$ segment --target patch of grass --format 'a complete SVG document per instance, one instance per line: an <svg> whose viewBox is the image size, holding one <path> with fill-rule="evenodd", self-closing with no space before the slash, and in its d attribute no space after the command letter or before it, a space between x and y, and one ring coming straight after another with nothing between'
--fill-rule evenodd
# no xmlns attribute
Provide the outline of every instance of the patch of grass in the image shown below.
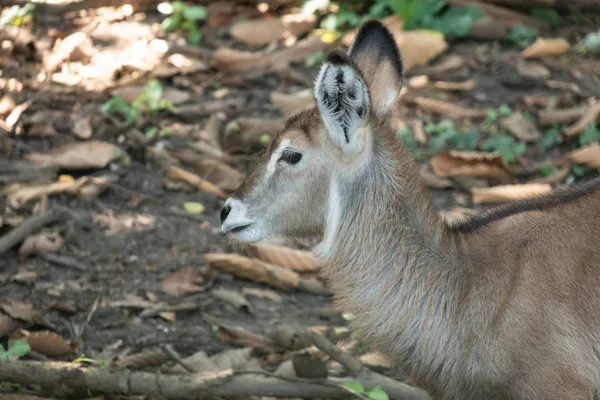
<svg viewBox="0 0 600 400"><path fill-rule="evenodd" d="M163 20L162 25L163 29L168 32L180 29L187 33L187 40L189 44L195 45L199 44L202 38L202 34L198 28L198 22L205 20L207 17L207 12L205 7L200 5L187 5L181 1L176 1L168 3L161 3L158 7L158 11L169 16Z"/></svg>
<svg viewBox="0 0 600 400"><path fill-rule="evenodd" d="M534 42L537 36L537 31L533 28L520 24L516 24L513 28L508 35L508 40L513 43L522 48L526 48Z"/></svg>

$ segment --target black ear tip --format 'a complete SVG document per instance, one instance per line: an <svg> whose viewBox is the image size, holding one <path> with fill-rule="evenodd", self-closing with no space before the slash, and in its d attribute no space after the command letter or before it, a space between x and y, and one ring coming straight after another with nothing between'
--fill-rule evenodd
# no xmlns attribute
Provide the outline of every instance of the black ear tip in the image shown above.
<svg viewBox="0 0 600 400"><path fill-rule="evenodd" d="M334 51L327 56L326 62L336 65L348 64L350 62L349 61L348 57L344 54L338 51Z"/></svg>
<svg viewBox="0 0 600 400"><path fill-rule="evenodd" d="M371 52L387 58L391 60L400 75L403 74L402 58L393 34L384 24L376 20L370 20L363 23L359 29L349 53L350 60L362 53L367 52Z"/></svg>

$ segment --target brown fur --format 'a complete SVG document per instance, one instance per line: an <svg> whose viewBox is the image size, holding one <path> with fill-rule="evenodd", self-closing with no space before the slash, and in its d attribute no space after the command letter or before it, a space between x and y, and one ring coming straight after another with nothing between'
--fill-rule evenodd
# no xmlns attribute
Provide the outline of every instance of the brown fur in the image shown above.
<svg viewBox="0 0 600 400"><path fill-rule="evenodd" d="M260 166L233 196L251 207L259 203L281 216L269 222L276 233L298 236L307 220L317 216L325 230L323 241L332 244L316 251L332 288L348 310L356 315L355 328L381 351L391 357L398 369L439 400L462 400L591 400L600 387L600 194L598 180L568 192L518 204L459 225L448 225L435 210L411 156L397 140L388 115L375 104L365 128L359 132L365 142L360 154L347 156L332 143L317 110L306 111L292 118ZM305 169L313 178L300 182L292 171L280 182L277 174L259 190L253 185L265 170L271 152L286 139L310 157ZM386 99L380 92L385 76L376 76L378 58L369 53L373 45L364 47L355 61L370 86L373 99ZM297 203L277 202L271 190L296 192L300 198ZM339 224L328 230L332 212L339 212ZM393 63L388 63L384 71L390 75ZM303 199L305 192L312 192L312 198Z"/></svg>

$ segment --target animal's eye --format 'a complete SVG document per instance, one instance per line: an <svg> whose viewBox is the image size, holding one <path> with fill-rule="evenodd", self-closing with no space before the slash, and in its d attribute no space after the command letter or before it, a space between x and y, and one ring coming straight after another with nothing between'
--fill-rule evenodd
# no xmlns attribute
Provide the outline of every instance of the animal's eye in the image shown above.
<svg viewBox="0 0 600 400"><path fill-rule="evenodd" d="M279 159L279 161L283 161L291 165L296 164L302 159L302 154L292 151L288 150L284 150L286 151L283 151Z"/></svg>

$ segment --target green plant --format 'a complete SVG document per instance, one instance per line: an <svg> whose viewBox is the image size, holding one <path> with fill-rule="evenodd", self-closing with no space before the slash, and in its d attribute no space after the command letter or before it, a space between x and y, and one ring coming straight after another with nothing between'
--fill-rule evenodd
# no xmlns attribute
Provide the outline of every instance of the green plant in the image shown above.
<svg viewBox="0 0 600 400"><path fill-rule="evenodd" d="M591 52L600 52L600 29L599 31L593 32L588 33L584 38L583 45L586 51Z"/></svg>
<svg viewBox="0 0 600 400"><path fill-rule="evenodd" d="M305 62L306 67L311 68L322 63L325 57L323 50L319 50L311 54L306 57Z"/></svg>
<svg viewBox="0 0 600 400"><path fill-rule="evenodd" d="M530 10L530 14L534 17L547 22L554 27L560 24L560 16L555 9L551 8L534 8Z"/></svg>
<svg viewBox="0 0 600 400"><path fill-rule="evenodd" d="M590 174L595 171L593 169L584 164L575 164L571 166L571 173L577 177L583 177Z"/></svg>
<svg viewBox="0 0 600 400"><path fill-rule="evenodd" d="M556 166L552 165L545 165L540 168L540 170L541 174L546 177L549 176L553 175L559 171L559 170Z"/></svg>
<svg viewBox="0 0 600 400"><path fill-rule="evenodd" d="M72 363L76 364L80 364L85 363L102 366L106 365L107 361L104 359L95 360L90 358L85 357L84 353L81 356L73 360Z"/></svg>
<svg viewBox="0 0 600 400"><path fill-rule="evenodd" d="M4 9L0 17L0 26L20 26L33 20L35 9L35 3L28 3L22 6L14 5Z"/></svg>
<svg viewBox="0 0 600 400"><path fill-rule="evenodd" d="M512 111L508 105L504 104L495 109L491 108L486 110L486 117L483 122L484 127L489 131L494 127L499 118L507 117L511 115Z"/></svg>
<svg viewBox="0 0 600 400"><path fill-rule="evenodd" d="M455 127L453 121L449 120L441 120L438 124L430 123L425 126L424 130L428 133L432 134L429 143L430 148L436 153L448 148L458 150L467 151L471 151L476 149L479 138L479 133L476 127L471 127L467 132L462 132Z"/></svg>
<svg viewBox="0 0 600 400"><path fill-rule="evenodd" d="M526 148L525 143L518 141L513 137L505 133L500 132L485 140L481 146L482 150L499 153L501 156L504 164L508 166L514 163L517 157L525 152Z"/></svg>
<svg viewBox="0 0 600 400"><path fill-rule="evenodd" d="M325 16L320 23L320 27L323 29L332 31L337 30L345 26L354 27L358 26L363 20L358 14L342 3L336 13Z"/></svg>
<svg viewBox="0 0 600 400"><path fill-rule="evenodd" d="M27 341L25 340L16 340L11 342L7 351L4 347L0 344L0 360L8 360L17 359L29 353L31 349Z"/></svg>
<svg viewBox="0 0 600 400"><path fill-rule="evenodd" d="M561 134L562 128L558 125L554 125L544 132L541 142L540 141L541 146L544 150L548 150L553 147L557 145L562 143L563 141Z"/></svg>
<svg viewBox="0 0 600 400"><path fill-rule="evenodd" d="M126 124L130 124L138 120L142 116L146 115L152 124L156 123L158 112L162 110L168 110L174 112L178 111L169 100L162 98L163 89L159 81L155 79L147 81L141 94L131 103L118 96L115 96L101 106L103 112L111 114L116 113L123 115Z"/></svg>
<svg viewBox="0 0 600 400"><path fill-rule="evenodd" d="M197 23L206 19L207 15L206 7L199 5L188 6L182 1L176 1L169 3L161 3L158 8L161 13L170 15L162 21L162 28L167 32L181 29L187 32L187 42L193 45L200 43L202 38L202 34L198 28Z"/></svg>
<svg viewBox="0 0 600 400"><path fill-rule="evenodd" d="M397 130L396 135L397 137L404 145L409 151L414 152L418 149L419 146L414 136L414 133L410 127L406 126Z"/></svg>
<svg viewBox="0 0 600 400"><path fill-rule="evenodd" d="M371 400L389 400L389 397L385 391L379 386L376 387L369 391L366 391L363 386L360 382L353 381L349 381L344 383L344 387L353 392L361 395Z"/></svg>
<svg viewBox="0 0 600 400"><path fill-rule="evenodd" d="M579 145L582 147L586 146L592 143L596 142L596 143L600 141L600 129L598 129L594 123L586 127L579 137Z"/></svg>
<svg viewBox="0 0 600 400"><path fill-rule="evenodd" d="M510 41L522 48L525 48L532 44L535 40L537 35L537 31L533 28L520 24L516 24L513 28L508 35L509 42Z"/></svg>

